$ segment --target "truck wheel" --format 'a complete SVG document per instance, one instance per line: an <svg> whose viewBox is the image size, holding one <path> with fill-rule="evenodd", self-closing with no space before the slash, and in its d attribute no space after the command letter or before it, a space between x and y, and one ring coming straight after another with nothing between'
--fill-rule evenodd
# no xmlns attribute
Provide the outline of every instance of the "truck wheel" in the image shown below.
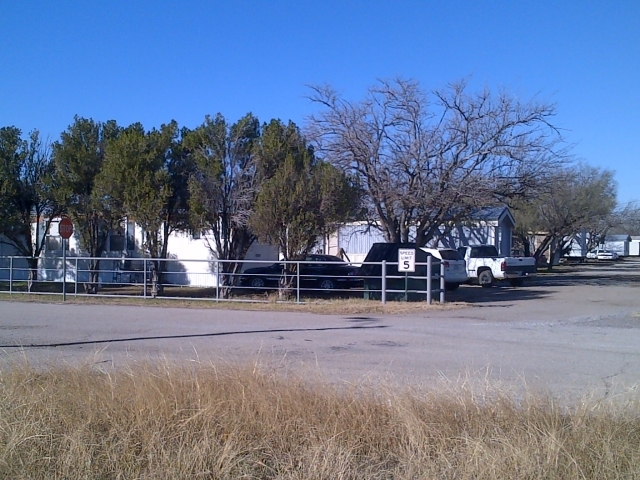
<svg viewBox="0 0 640 480"><path fill-rule="evenodd" d="M478 273L478 284L484 288L490 288L492 287L494 282L494 278L490 270L484 270Z"/></svg>
<svg viewBox="0 0 640 480"><path fill-rule="evenodd" d="M513 278L515 279L510 279L509 282L512 287L522 287L524 284L524 279L520 278Z"/></svg>
<svg viewBox="0 0 640 480"><path fill-rule="evenodd" d="M320 283L319 285L320 289L326 292L329 291L333 290L335 287L335 283L330 279L323 279Z"/></svg>

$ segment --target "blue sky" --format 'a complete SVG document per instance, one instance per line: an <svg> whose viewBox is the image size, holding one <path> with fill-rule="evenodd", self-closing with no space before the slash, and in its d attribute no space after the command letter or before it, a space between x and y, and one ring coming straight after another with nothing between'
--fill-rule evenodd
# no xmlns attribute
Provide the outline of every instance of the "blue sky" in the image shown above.
<svg viewBox="0 0 640 480"><path fill-rule="evenodd" d="M0 126L14 125L26 132L36 128L54 141L77 115L102 120L115 119L121 126L140 121L149 129L175 119L181 126L196 127L207 114L221 113L232 122L251 111L264 123L275 117L302 125L315 108L306 98L308 84L331 84L348 98L357 101L378 78L404 77L418 80L424 89L434 89L471 75L473 85L507 89L525 99L535 96L557 104L556 125L562 129L576 156L593 165L615 170L620 203L640 199L640 0L526 1L402 1L308 1L256 0L232 1L67 1L0 0Z"/></svg>

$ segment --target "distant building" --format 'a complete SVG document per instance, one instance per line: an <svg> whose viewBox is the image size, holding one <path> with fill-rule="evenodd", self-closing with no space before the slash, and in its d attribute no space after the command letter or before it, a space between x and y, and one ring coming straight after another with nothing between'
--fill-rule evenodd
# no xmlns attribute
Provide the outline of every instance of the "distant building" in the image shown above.
<svg viewBox="0 0 640 480"><path fill-rule="evenodd" d="M443 247L457 248L459 246L464 246L482 244L494 245L502 256L510 256L512 252L512 233L515 226L515 220L508 207L489 207L478 210L472 214L467 222L460 223L440 242Z"/></svg>
<svg viewBox="0 0 640 480"><path fill-rule="evenodd" d="M515 220L507 207L492 207L478 210L471 215L468 221L458 224L442 237L438 246L448 248L456 248L460 246L479 244L488 244L496 246L501 255L510 255L512 247L512 233L515 226ZM333 233L326 238L321 246L325 254L342 255L352 262L359 263L363 261L373 244L386 241L381 231L365 222L353 222L341 226ZM410 231L410 242L415 241L415 228Z"/></svg>
<svg viewBox="0 0 640 480"><path fill-rule="evenodd" d="M603 249L610 250L618 254L618 256L623 257L629 256L630 252L630 247L631 237L628 235L607 235L603 242Z"/></svg>
<svg viewBox="0 0 640 480"><path fill-rule="evenodd" d="M581 231L577 233L564 238L562 247L565 257L572 258L572 257L584 259L588 251L588 247L590 235L584 228Z"/></svg>

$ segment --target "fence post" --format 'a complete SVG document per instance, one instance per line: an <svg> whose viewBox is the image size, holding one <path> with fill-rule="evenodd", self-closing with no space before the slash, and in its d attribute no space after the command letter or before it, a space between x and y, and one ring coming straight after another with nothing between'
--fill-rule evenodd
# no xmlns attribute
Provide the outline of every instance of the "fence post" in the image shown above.
<svg viewBox="0 0 640 480"><path fill-rule="evenodd" d="M387 273L386 264L386 260L382 260L382 267L381 288L381 300L383 305L387 304L386 303L386 279Z"/></svg>
<svg viewBox="0 0 640 480"><path fill-rule="evenodd" d="M445 266L443 261L441 261L440 264L440 303L443 304L445 303Z"/></svg>
<svg viewBox="0 0 640 480"><path fill-rule="evenodd" d="M146 258L143 258L143 298L147 298L147 267Z"/></svg>
<svg viewBox="0 0 640 480"><path fill-rule="evenodd" d="M9 293L12 294L12 288L13 270L13 257L10 257L10 263L9 282Z"/></svg>
<svg viewBox="0 0 640 480"><path fill-rule="evenodd" d="M296 303L300 304L300 270L301 266L300 265L300 261L297 262L296 277L296 284L297 282L296 289L296 299L297 297Z"/></svg>
<svg viewBox="0 0 640 480"><path fill-rule="evenodd" d="M433 258L430 254L427 258L427 302L430 306L432 302L432 258Z"/></svg>
<svg viewBox="0 0 640 480"><path fill-rule="evenodd" d="M220 263L218 258L216 258L215 266L216 270L216 302L220 301L219 300L219 296L220 278Z"/></svg>
<svg viewBox="0 0 640 480"><path fill-rule="evenodd" d="M77 298L78 290L79 273L78 268L78 258L76 255L75 262L75 279L74 296L76 296Z"/></svg>

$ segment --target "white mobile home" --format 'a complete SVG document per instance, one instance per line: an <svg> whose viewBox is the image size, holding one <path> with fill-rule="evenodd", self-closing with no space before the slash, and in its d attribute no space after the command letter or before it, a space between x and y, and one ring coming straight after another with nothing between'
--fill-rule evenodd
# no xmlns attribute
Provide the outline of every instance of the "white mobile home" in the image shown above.
<svg viewBox="0 0 640 480"><path fill-rule="evenodd" d="M630 247L631 237L628 235L607 235L604 240L603 245L603 249L610 250L617 254L621 257L629 256L630 252Z"/></svg>
<svg viewBox="0 0 640 480"><path fill-rule="evenodd" d="M173 232L168 238L168 260L165 265L163 282L176 285L212 287L217 285L216 258L208 245L213 245L213 239L207 234L196 236L182 232ZM144 277L143 256L142 246L144 232L135 222L125 221L121 233L111 233L108 237L105 250L101 257L99 280L102 283L125 283L139 281ZM45 247L39 263L38 278L45 281L62 281L62 270L63 242L58 230L58 222L54 220L45 239ZM67 267L66 282L89 282L88 262L84 252L80 249L77 231L65 243L65 251L67 258ZM8 280L10 275L13 280L28 280L29 271L25 260L3 258L0 262L0 280ZM250 247L244 260L274 262L278 260L278 247L256 243ZM4 243L0 243L0 257L14 256L18 255L14 248ZM256 264L245 264L248 268Z"/></svg>
<svg viewBox="0 0 640 480"><path fill-rule="evenodd" d="M481 209L474 213L468 222L457 225L439 241L439 246L453 248L464 245L483 244L495 245L501 255L510 255L512 246L512 233L515 223L512 215L507 207ZM387 241L379 230L365 222L355 222L341 226L324 241L323 249L324 253L335 255L345 254L349 261L356 263L362 262L373 244ZM410 242L415 240L415 229L410 234Z"/></svg>
<svg viewBox="0 0 640 480"><path fill-rule="evenodd" d="M470 218L467 222L458 224L445 239L440 242L442 247L456 248L459 246L463 246L483 244L494 245L502 256L510 256L512 252L512 233L515 226L515 221L510 211L507 207L490 207L488 208L480 209L472 214Z"/></svg>

